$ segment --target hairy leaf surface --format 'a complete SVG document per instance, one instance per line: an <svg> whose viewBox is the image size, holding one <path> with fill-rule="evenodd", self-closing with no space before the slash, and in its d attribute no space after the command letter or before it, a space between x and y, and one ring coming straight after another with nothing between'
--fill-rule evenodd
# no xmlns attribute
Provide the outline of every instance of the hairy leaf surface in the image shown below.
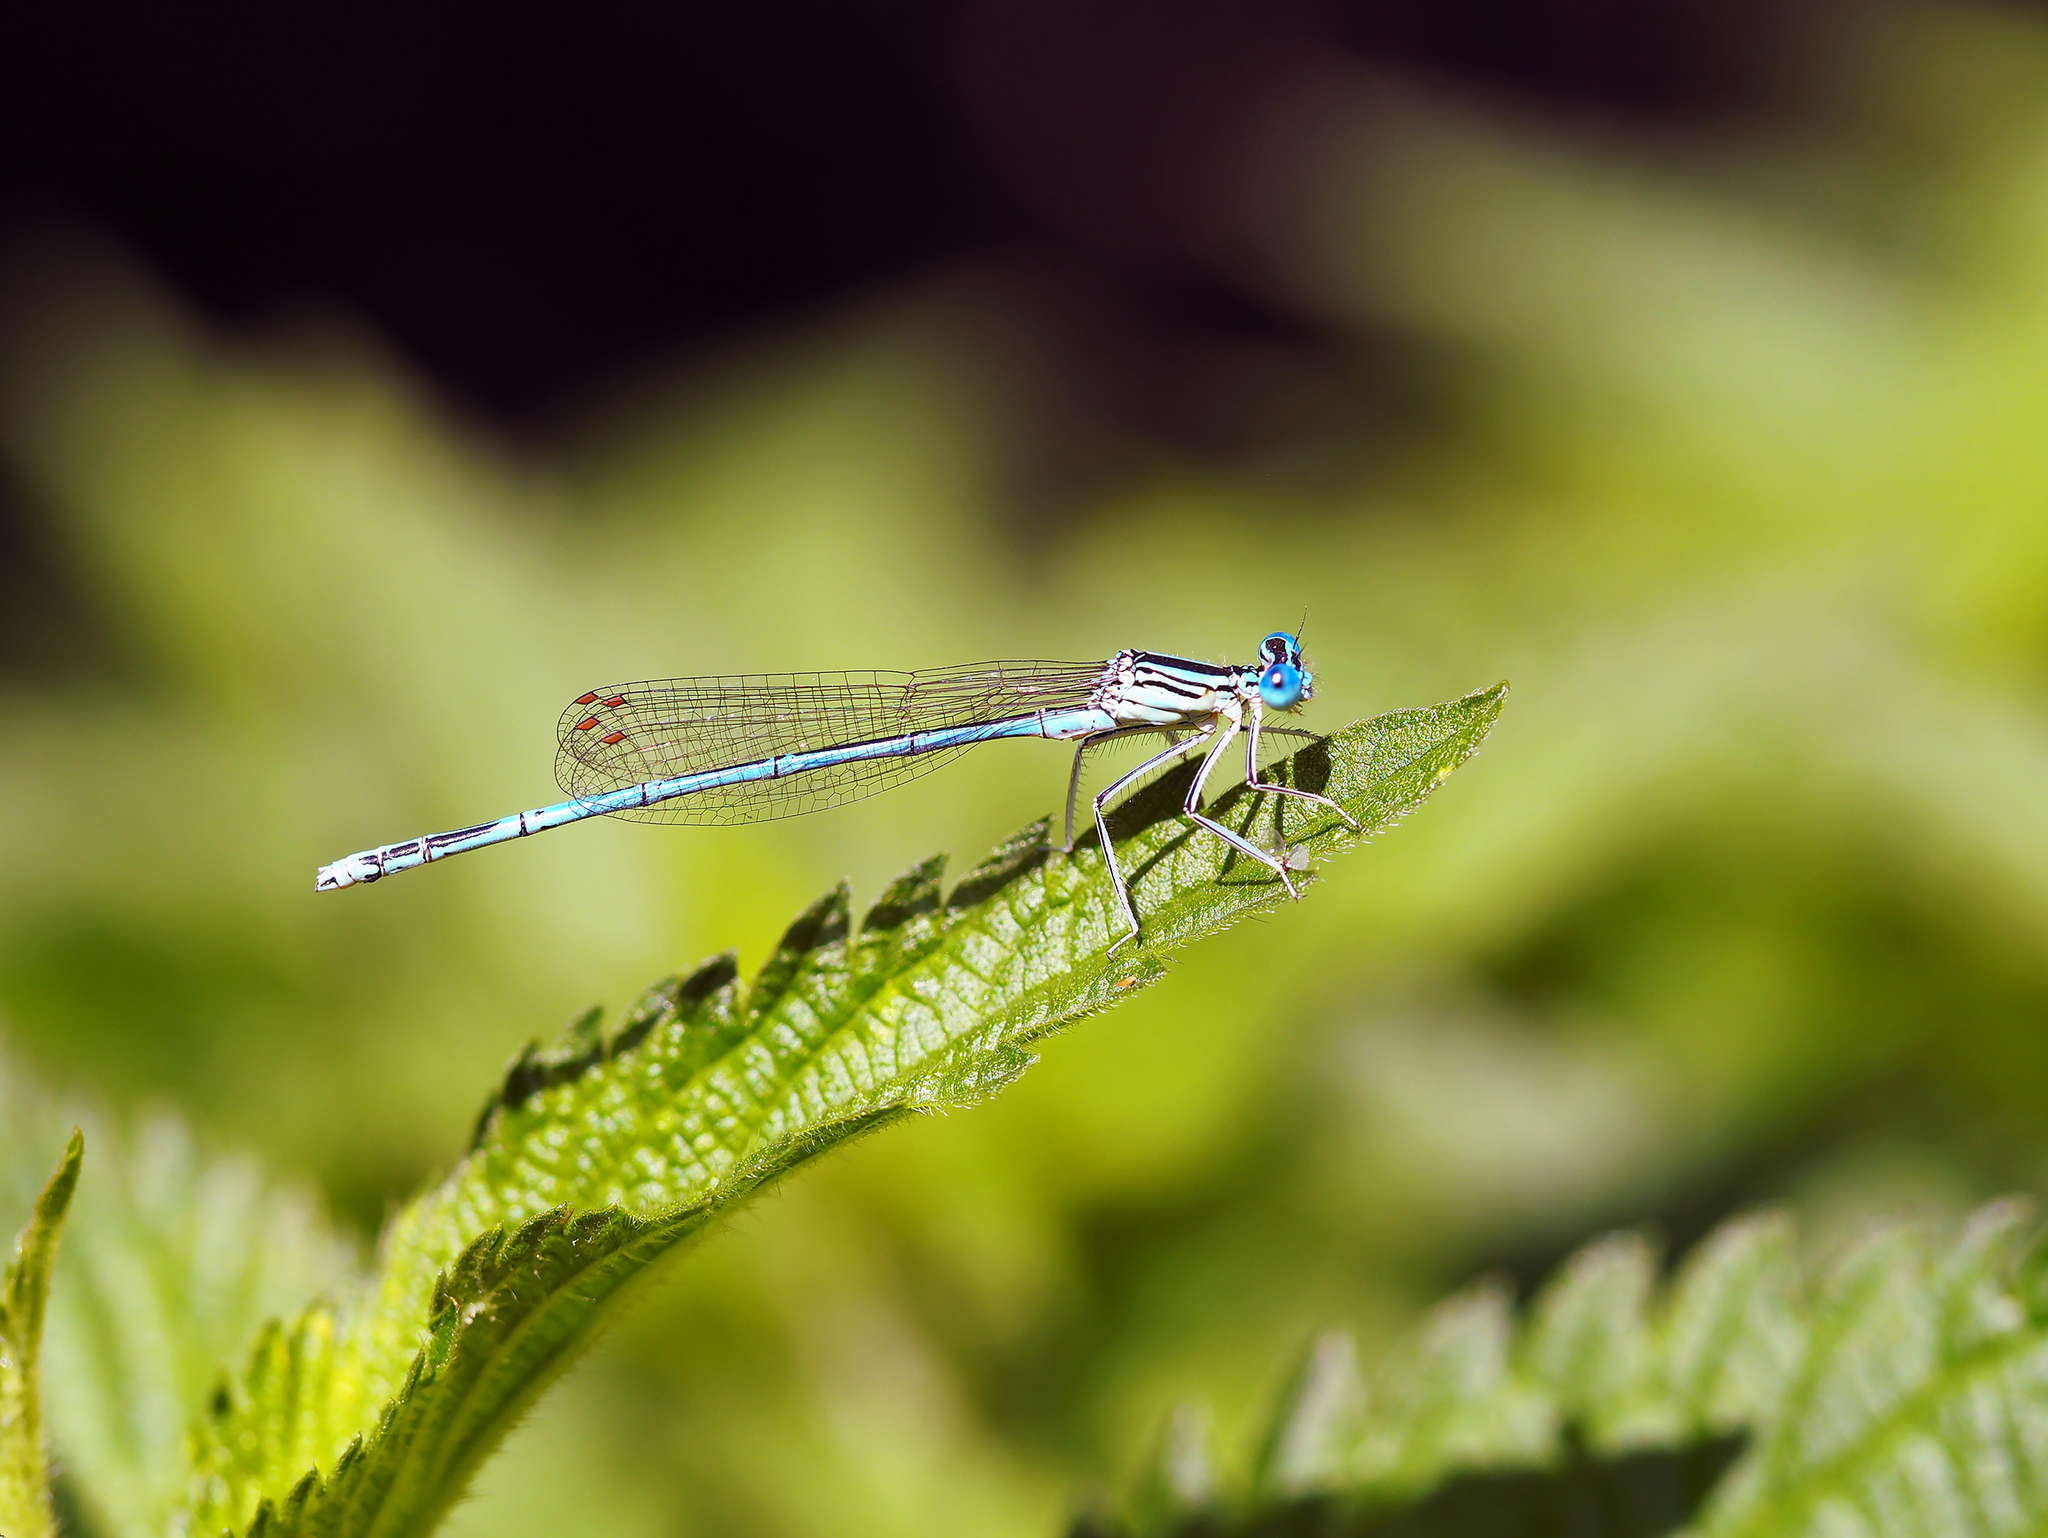
<svg viewBox="0 0 2048 1538"><path fill-rule="evenodd" d="M749 985L728 956L652 988L606 1037L595 1009L576 1019L553 1049L523 1052L484 1111L468 1157L389 1228L370 1291L342 1310L316 1309L263 1335L243 1376L221 1389L200 1432L186 1531L396 1536L428 1531L515 1417L664 1258L762 1186L845 1138L917 1112L973 1104L1021 1074L1038 1039L1161 978L1168 953L1286 898L1274 874L1176 816L1186 774L1171 776L1122 808L1112 831L1144 923L1142 940L1106 954L1123 927L1094 841L1063 857L1049 850L1044 822L1018 835L942 894L943 858L923 862L890 885L856 928L843 887L800 916ZM1219 798L1210 813L1259 844L1325 857L1385 828L1415 807L1479 745L1499 713L1506 686L1357 724L1273 767L1272 776L1329 794L1362 824L1360 834L1320 806L1239 789Z"/></svg>

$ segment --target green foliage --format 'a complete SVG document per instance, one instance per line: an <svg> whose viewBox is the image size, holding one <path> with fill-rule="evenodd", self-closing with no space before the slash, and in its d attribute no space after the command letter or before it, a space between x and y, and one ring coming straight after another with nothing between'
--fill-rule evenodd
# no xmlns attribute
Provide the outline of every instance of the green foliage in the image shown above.
<svg viewBox="0 0 2048 1538"><path fill-rule="evenodd" d="M83 1135L74 1129L59 1166L37 1199L31 1219L18 1238L14 1256L0 1281L0 1530L13 1538L53 1538L55 1531L45 1459L39 1377L39 1360L51 1270L83 1155Z"/></svg>
<svg viewBox="0 0 2048 1538"><path fill-rule="evenodd" d="M367 1295L343 1313L322 1305L265 1333L241 1377L221 1389L199 1434L187 1531L408 1535L430 1530L509 1424L655 1267L761 1187L837 1143L913 1113L974 1104L1029 1067L1036 1040L1160 978L1165 956L1196 938L1286 900L1275 877L1175 816L1186 776L1172 776L1127 805L1117 846L1145 924L1140 942L1108 957L1121 928L1097 845L1055 856L1041 822L1000 847L942 898L940 857L913 868L882 893L856 932L844 886L800 915L749 986L728 955L650 989L607 1040L594 1009L575 1018L555 1048L521 1053L483 1114L471 1152L448 1178L394 1221ZM1321 807L1238 788L1217 800L1212 815L1256 840L1325 856L1393 824L1476 749L1498 715L1506 686L1355 725L1275 768L1337 799L1365 829L1357 834Z"/></svg>
<svg viewBox="0 0 2048 1538"><path fill-rule="evenodd" d="M1772 1212L1731 1222L1701 1244L1665 1288L1656 1286L1656 1253L1640 1235L1614 1235L1577 1253L1518 1319L1502 1286L1487 1282L1440 1305L1368 1380L1345 1336L1319 1340L1283 1395L1251 1477L1231 1500L1220 1499L1205 1447L1175 1429L1131 1502L1138 1533L1509 1534L1654 1535L1685 1524L1701 1538L1763 1538L1809 1532L1962 1538L2041 1530L2048 1513L2048 1275L2028 1205L2011 1200L1983 1208L1950 1239L1927 1223L1881 1222L1813 1276L1802 1266L1789 1219ZM1173 1427L1200 1424L1183 1410Z"/></svg>
<svg viewBox="0 0 2048 1538"><path fill-rule="evenodd" d="M147 278L67 259L54 286L1 281L0 498L26 541L0 561L14 616L47 593L70 617L0 681L0 1027L22 1057L121 1106L171 1100L208 1131L318 1182L361 1232L428 1179L521 1024L631 993L694 946L764 955L790 915L842 873L879 892L916 826L926 848L983 849L1046 799L1063 766L1020 746L831 816L698 837L601 826L474 856L348 901L303 891L321 858L541 800L547 721L590 682L642 670L715 672L1095 653L1133 642L1223 658L1307 608L1320 724L1513 673L1512 748L1294 912L1217 937L978 1115L930 1120L826 1162L681 1271L488 1467L447 1527L480 1538L817 1538L1042 1533L1065 1491L1136 1461L1163 1403L1201 1383L1221 1428L1244 1425L1307 1320L1355 1312L1364 1351L1461 1276L1641 1217L1691 1227L1735 1190L1782 1197L1822 1234L1905 1200L1961 1211L2048 1170L2048 278L2048 29L2023 8L1847 7L1772 82L1783 113L1651 137L1364 81L1261 178L1259 234L1274 245L1244 260L1321 342L1224 334L1175 358L1169 414L1101 409L1129 349L1065 351L1100 315L1036 263L972 262L702 351L516 446L437 401L396 349L349 326L220 331ZM88 1262L95 1202L131 1208L92 1122L93 1167L68 1222L44 1350L49 1437L100 1534L156 1532L108 1492L183 1487L187 1417L254 1329L185 1229L136 1230L133 1254L189 1283ZM92 1362L146 1361L141 1395L64 1366L89 1273ZM3 1124L34 1157L11 1211L25 1213L65 1130ZM271 1277L267 1318L351 1287Z"/></svg>
<svg viewBox="0 0 2048 1538"><path fill-rule="evenodd" d="M52 1302L44 1381L54 1436L67 1477L65 1492L104 1533L160 1533L187 1491L190 1422L227 1363L239 1359L264 1320L303 1308L312 1295L341 1295L357 1281L356 1248L331 1232L316 1206L301 1193L266 1180L248 1159L201 1154L180 1122L159 1113L125 1135L106 1127L96 1133L94 1172L79 1194L68 1230L64 1271Z"/></svg>
<svg viewBox="0 0 2048 1538"><path fill-rule="evenodd" d="M44 1176L35 1163L68 1123L80 1125L94 1149L93 1171L69 1205L61 1266L49 1300L41 1365L46 1422L60 1469L59 1496L94 1534L160 1534L188 1491L190 1422L227 1363L241 1358L263 1321L303 1308L309 1297L347 1293L358 1279L356 1247L333 1231L315 1201L265 1175L250 1158L202 1151L180 1118L159 1110L126 1128L90 1101L59 1097L0 1055L0 1189L26 1207Z"/></svg>

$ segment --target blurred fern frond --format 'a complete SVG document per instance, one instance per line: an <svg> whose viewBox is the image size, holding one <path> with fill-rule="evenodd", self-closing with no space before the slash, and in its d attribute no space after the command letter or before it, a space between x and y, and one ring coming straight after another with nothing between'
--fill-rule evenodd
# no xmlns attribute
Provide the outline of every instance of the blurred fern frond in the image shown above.
<svg viewBox="0 0 2048 1538"><path fill-rule="evenodd" d="M2032 1207L2016 1199L1983 1207L1952 1237L1904 1219L1874 1224L1829 1265L1808 1273L1787 1216L1773 1211L1731 1221L1699 1245L1667 1286L1658 1287L1656 1251L1640 1234L1611 1235L1576 1253L1518 1318L1502 1286L1486 1282L1439 1305L1373 1374L1362 1373L1347 1335L1320 1339L1283 1394L1250 1479L1224 1496L1206 1445L1170 1433L1162 1443L1162 1469L1143 1478L1127 1525L1091 1519L1086 1528L1144 1534L1434 1535L1553 1532L1643 1538L1683 1528L1704 1538L1765 1538L1813 1531L1962 1538L2035 1530L2048 1518L2048 1463L2037 1434L2048 1415L2048 1314ZM1172 1426L1200 1424L1183 1409Z"/></svg>

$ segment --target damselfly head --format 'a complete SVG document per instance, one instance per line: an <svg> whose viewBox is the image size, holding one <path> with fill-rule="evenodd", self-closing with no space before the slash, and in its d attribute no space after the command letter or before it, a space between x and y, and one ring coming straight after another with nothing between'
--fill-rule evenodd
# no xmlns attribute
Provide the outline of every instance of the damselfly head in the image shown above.
<svg viewBox="0 0 2048 1538"><path fill-rule="evenodd" d="M1259 655L1263 666L1258 685L1262 701L1272 710L1289 710L1312 697L1312 675L1304 668L1297 638L1285 632L1275 632L1266 637L1260 646Z"/></svg>

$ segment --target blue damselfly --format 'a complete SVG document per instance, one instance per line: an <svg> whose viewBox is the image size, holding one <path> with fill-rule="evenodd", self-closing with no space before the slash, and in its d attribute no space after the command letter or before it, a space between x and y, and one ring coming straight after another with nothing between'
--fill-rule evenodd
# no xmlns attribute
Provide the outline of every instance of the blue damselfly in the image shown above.
<svg viewBox="0 0 2048 1538"><path fill-rule="evenodd" d="M1144 734L1166 735L1170 744L1093 797L1094 818L1118 902L1129 927L1118 946L1138 935L1139 921L1109 835L1105 808L1141 777L1200 750L1204 755L1183 802L1184 816L1276 874L1291 895L1299 896L1290 873L1300 866L1286 848L1266 850L1201 812L1204 785L1236 736L1247 735L1247 782L1255 788L1324 805L1356 829L1355 819L1324 795L1259 780L1258 757L1261 735L1309 736L1264 724L1266 712L1294 711L1313 694L1295 634L1266 636L1252 665L1220 665L1124 649L1105 663L996 662L922 672L739 676L643 682L587 692L569 705L558 725L557 779L570 800L487 823L352 854L318 871L319 891L373 882L391 873L595 816L702 825L762 822L840 805L903 783L976 744L1003 738L1043 738L1077 743L1067 796L1065 849L1071 852L1083 754L1104 742Z"/></svg>

